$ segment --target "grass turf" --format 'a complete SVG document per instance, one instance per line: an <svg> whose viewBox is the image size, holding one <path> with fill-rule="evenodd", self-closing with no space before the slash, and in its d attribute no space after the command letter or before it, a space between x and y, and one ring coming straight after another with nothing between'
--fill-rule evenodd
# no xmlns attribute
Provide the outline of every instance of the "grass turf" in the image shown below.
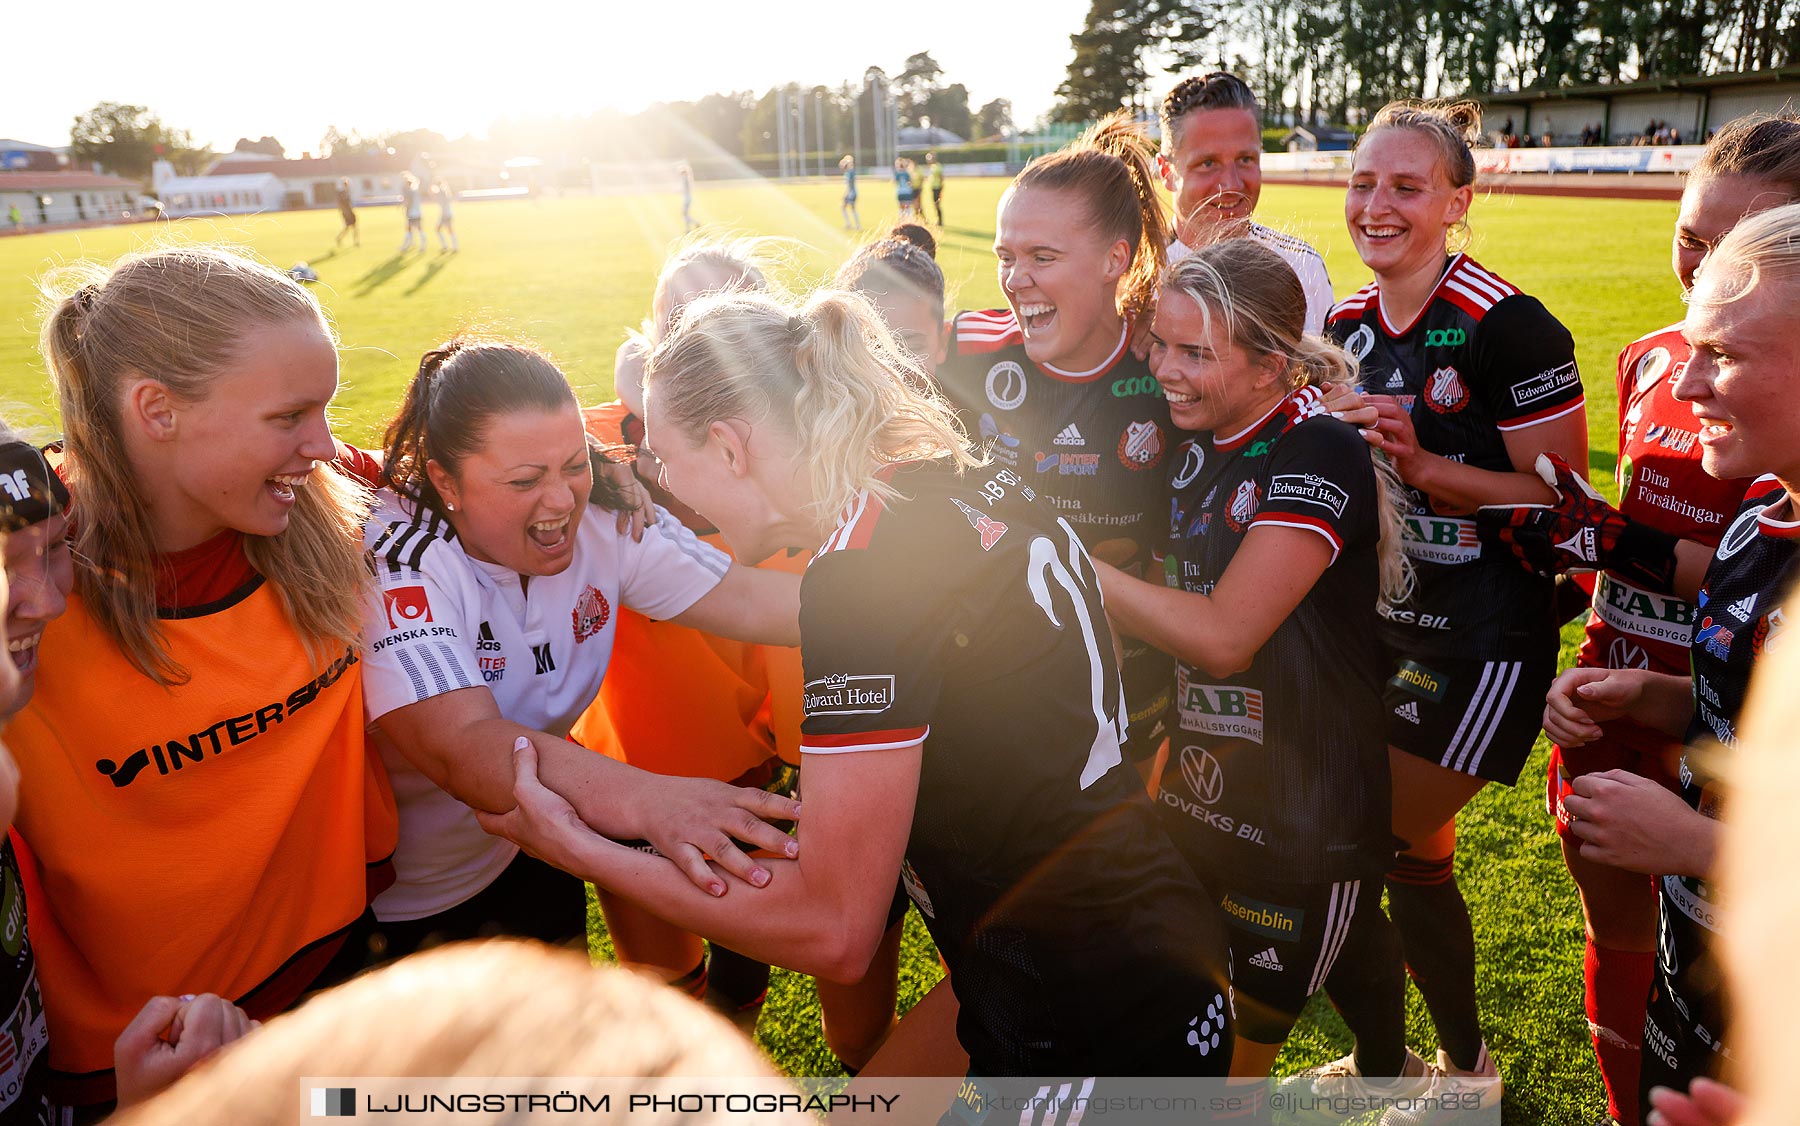
<svg viewBox="0 0 1800 1126"><path fill-rule="evenodd" d="M555 353L586 403L610 398L612 355L627 326L643 318L661 258L682 232L674 194L463 204L456 210L462 253L396 255L403 226L397 208L362 211L363 248L333 250L336 212L319 211L0 238L0 410L12 421L55 430L51 393L36 347L36 282L53 267L167 242L224 242L249 249L278 267L309 261L322 277L315 290L338 326L343 345L338 431L351 442L373 443L422 352L464 326L482 326L529 337ZM1462 815L1458 875L1475 919L1481 1004L1488 1039L1506 1081L1506 1121L1520 1123L1589 1123L1605 1109L1581 1014L1581 916L1541 804L1546 744L1541 739L1516 788L1488 787ZM1681 308L1666 260L1674 203L1494 196L1476 201L1472 252L1486 265L1541 299L1573 332L1586 385L1594 475L1609 487L1617 436L1612 357L1629 340L1679 318ZM763 183L701 187L694 209L700 218L734 232L779 236L780 274L797 286L823 279L847 253L856 235L841 228L836 182L782 187ZM951 180L945 193L952 221L941 234L940 260L952 287L952 308L1000 305L991 252L994 206L1004 182ZM1258 218L1308 238L1324 253L1340 296L1367 280L1341 223L1341 193L1325 188L1271 187L1264 192ZM809 978L777 971L757 1037L781 1067L801 1075L837 1070L819 1032L817 1003ZM1316 999L1281 1057L1277 1070L1292 1071L1342 1054L1349 1038L1329 1006ZM941 976L928 939L912 912L902 966L902 1006L915 1002ZM1409 1000L1409 1040L1427 1056L1436 1044L1416 990ZM864 226L871 232L895 216L891 201L871 190L862 199ZM1564 661L1573 660L1573 630L1565 632Z"/></svg>

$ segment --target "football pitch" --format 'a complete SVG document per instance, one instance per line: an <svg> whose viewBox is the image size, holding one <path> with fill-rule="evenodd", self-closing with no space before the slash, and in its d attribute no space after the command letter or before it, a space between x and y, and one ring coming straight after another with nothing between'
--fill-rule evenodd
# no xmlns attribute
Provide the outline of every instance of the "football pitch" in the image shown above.
<svg viewBox="0 0 1800 1126"><path fill-rule="evenodd" d="M279 268L306 261L320 274L315 291L332 315L342 340L342 383L336 416L339 434L353 443L374 445L421 353L465 327L528 337L554 354L586 404L610 399L612 358L626 327L643 319L661 258L682 232L679 199L672 193L459 204L455 213L462 252L397 255L403 223L396 207L363 210L361 249L332 249L339 221L334 210L0 237L0 414L49 435L56 431L47 378L37 351L36 281L56 265L116 256L158 242L221 242L250 250ZM1580 911L1542 804L1546 743L1541 739L1516 788L1489 787L1463 812L1457 874L1475 919L1483 1026L1506 1083L1506 1122L1586 1125L1601 1118L1604 1105L1582 1014ZM1487 266L1539 299L1573 331L1587 392L1593 477L1609 491L1617 439L1612 357L1628 341L1679 318L1682 310L1667 258L1675 203L1492 195L1476 199L1472 252ZM785 186L762 183L698 186L695 217L734 234L775 236L781 276L793 288L824 280L861 236L842 229L835 181ZM1001 305L990 249L1001 180L951 180L945 194L949 218L938 253L957 309ZM1257 218L1310 239L1324 253L1340 297L1368 280L1343 228L1341 189L1269 186ZM779 1066L797 1075L838 1072L821 1036L811 980L777 971L757 1037ZM1348 1035L1330 1007L1316 999L1277 1065L1285 1074L1347 1051ZM941 976L935 956L913 912L902 962L902 1006L914 1003ZM862 183L863 228L872 234L896 215L886 181ZM1409 998L1409 1040L1428 1059L1437 1042L1415 990ZM1572 630L1565 631L1564 662L1573 657Z"/></svg>

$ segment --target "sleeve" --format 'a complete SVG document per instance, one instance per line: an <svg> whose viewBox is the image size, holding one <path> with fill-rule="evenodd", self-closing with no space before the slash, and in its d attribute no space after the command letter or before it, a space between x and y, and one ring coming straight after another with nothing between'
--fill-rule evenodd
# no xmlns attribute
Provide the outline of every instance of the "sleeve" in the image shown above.
<svg viewBox="0 0 1800 1126"><path fill-rule="evenodd" d="M474 588L464 560L441 541L433 541L419 557L416 569L402 565L387 566L381 557L375 560L376 590L365 606L364 687L367 716L371 723L387 713L443 693L485 685L475 653L475 632L464 599Z"/></svg>
<svg viewBox="0 0 1800 1126"><path fill-rule="evenodd" d="M371 488L381 488L382 464L377 457L366 451L337 440L337 455L333 464L339 471Z"/></svg>
<svg viewBox="0 0 1800 1126"><path fill-rule="evenodd" d="M872 565L877 559L866 549L827 553L810 566L803 581L801 603L803 702L800 748L803 753L826 754L898 748L925 739L944 675L940 657L943 609L930 607L924 593L941 587L914 574L911 582L883 582Z"/></svg>
<svg viewBox="0 0 1800 1126"><path fill-rule="evenodd" d="M665 620L681 614L716 587L732 565L731 556L704 542L665 509L657 507L657 522L645 529L642 541L633 541L628 534L616 534L620 564L620 598L626 606L653 619Z"/></svg>
<svg viewBox="0 0 1800 1126"><path fill-rule="evenodd" d="M1316 335L1323 333L1327 316L1334 303L1330 280L1324 259L1315 252L1303 256L1298 274L1303 287L1306 303L1305 332Z"/></svg>
<svg viewBox="0 0 1800 1126"><path fill-rule="evenodd" d="M1571 335L1536 299L1522 293L1504 298L1489 310L1478 325L1475 349L1478 366L1477 393L1484 397L1500 431L1515 431L1555 419L1584 408L1585 402Z"/></svg>
<svg viewBox="0 0 1800 1126"><path fill-rule="evenodd" d="M1346 544L1361 540L1360 531L1370 525L1375 497L1375 476L1367 444L1349 424L1322 417L1306 421L1282 436L1271 453L1269 475L1260 507L1251 526L1289 527L1317 534L1330 544L1334 564Z"/></svg>

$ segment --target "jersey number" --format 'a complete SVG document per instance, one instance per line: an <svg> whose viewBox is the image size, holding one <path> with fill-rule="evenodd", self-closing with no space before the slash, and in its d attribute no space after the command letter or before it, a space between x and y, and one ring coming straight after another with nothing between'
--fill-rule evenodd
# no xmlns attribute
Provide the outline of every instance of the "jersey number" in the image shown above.
<svg viewBox="0 0 1800 1126"><path fill-rule="evenodd" d="M1066 565L1049 537L1038 536L1030 542L1028 583L1035 602L1056 629L1064 628L1053 607L1050 584L1052 580L1067 592L1081 630L1089 663L1091 702L1098 729L1080 777L1080 788L1084 790L1122 761L1121 747L1126 733L1118 710L1106 708L1107 664L1103 659L1087 600L1091 593L1096 597L1097 577L1072 528L1062 518L1057 520L1068 538L1068 559ZM1115 670L1112 678L1115 696L1123 707L1123 683Z"/></svg>

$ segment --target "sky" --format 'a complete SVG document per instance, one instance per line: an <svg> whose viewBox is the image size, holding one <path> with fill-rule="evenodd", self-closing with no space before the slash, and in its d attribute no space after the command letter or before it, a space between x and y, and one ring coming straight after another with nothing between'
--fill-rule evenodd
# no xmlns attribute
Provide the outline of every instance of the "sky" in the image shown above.
<svg viewBox="0 0 1800 1126"><path fill-rule="evenodd" d="M1022 125L1049 108L1072 54L1068 36L1080 28L1089 0L1019 0L985 6L928 0L893 5L857 0L490 0L486 3L327 0L298 6L257 0L191 5L192 0L96 0L81 5L15 4L0 27L10 46L0 70L0 137L66 146L73 118L102 100L149 106L164 121L223 151L241 137L276 136L292 155L315 150L328 125L368 133L426 127L450 136L484 133L494 119L531 115L580 115L608 106L632 112L658 100L683 100L735 89L765 90L784 81L835 86L875 64L896 75L909 54L928 50L945 71L942 81L964 83L973 109L996 97L1009 98Z"/></svg>

